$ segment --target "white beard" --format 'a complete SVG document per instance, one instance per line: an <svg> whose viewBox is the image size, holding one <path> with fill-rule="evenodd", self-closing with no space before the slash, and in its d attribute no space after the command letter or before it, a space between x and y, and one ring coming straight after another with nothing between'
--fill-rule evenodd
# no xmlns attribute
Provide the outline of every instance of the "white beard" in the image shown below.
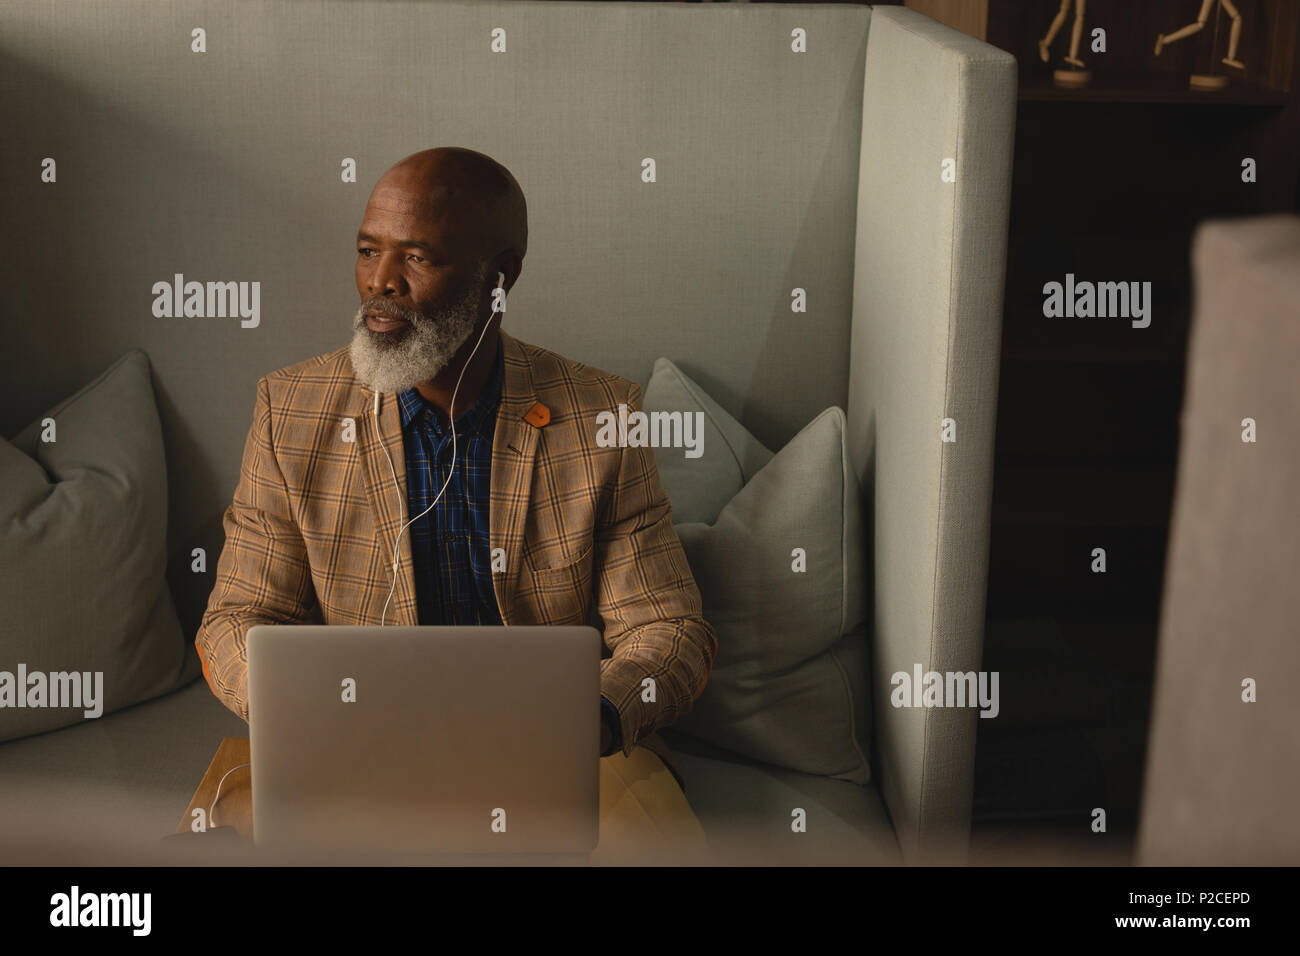
<svg viewBox="0 0 1300 956"><path fill-rule="evenodd" d="M457 297L430 317L373 297L363 302L353 317L354 336L350 346L350 356L356 377L366 388L383 393L402 392L433 379L442 371L473 332L477 323L483 281L487 272L487 261L482 261ZM386 333L372 331L365 323L365 311L379 306L409 321L409 326Z"/></svg>

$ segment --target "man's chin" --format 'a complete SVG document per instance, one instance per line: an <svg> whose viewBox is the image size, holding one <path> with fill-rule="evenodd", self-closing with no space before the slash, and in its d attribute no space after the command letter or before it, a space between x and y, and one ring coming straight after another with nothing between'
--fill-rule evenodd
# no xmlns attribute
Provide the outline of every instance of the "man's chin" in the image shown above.
<svg viewBox="0 0 1300 956"><path fill-rule="evenodd" d="M374 333L367 329L358 329L350 348L350 355L355 377L367 389L384 393L404 392L434 377L426 372L415 372L401 367L405 364L402 357L393 353L386 354L382 346L377 346L373 340L379 333Z"/></svg>

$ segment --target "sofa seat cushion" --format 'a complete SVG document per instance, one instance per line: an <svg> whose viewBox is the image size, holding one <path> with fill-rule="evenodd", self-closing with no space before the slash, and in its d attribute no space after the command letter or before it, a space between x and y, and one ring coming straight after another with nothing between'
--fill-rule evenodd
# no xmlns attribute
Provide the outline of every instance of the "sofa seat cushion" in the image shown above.
<svg viewBox="0 0 1300 956"><path fill-rule="evenodd" d="M34 847L95 846L106 852L156 847L160 839L174 831L223 737L247 737L247 725L219 702L203 680L195 680L180 690L76 726L0 744L0 848L17 840Z"/></svg>
<svg viewBox="0 0 1300 956"><path fill-rule="evenodd" d="M64 853L74 854L78 863L90 862L98 852L105 862L157 847L159 839L173 832L223 737L247 737L247 725L224 707L201 679L179 691L73 727L0 744L0 856L17 861L23 848L38 851L39 861L54 862ZM901 861L889 817L875 788L751 762L700 740L662 730L685 774L688 800L705 829L711 850L725 864L887 864ZM793 833L791 811L799 806L806 812L807 832Z"/></svg>
<svg viewBox="0 0 1300 956"><path fill-rule="evenodd" d="M686 781L685 795L704 829L711 851L721 865L876 865L901 863L901 854L890 818L876 787L799 772L755 762L668 727L659 733L672 749ZM793 812L797 807L805 811L806 831L798 834L792 830Z"/></svg>

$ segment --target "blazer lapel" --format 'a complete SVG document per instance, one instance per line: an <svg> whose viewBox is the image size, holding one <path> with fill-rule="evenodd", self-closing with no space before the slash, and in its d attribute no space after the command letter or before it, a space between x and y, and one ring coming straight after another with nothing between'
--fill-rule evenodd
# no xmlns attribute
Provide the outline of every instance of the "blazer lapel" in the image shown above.
<svg viewBox="0 0 1300 956"><path fill-rule="evenodd" d="M517 340L501 330L503 348L504 376L493 441L490 481L490 544L494 568L499 566L495 556L503 552L506 571L493 573L493 586L503 623L512 624L514 595L522 564L523 542L533 480L533 473L540 426L526 419L536 402L529 360Z"/></svg>
<svg viewBox="0 0 1300 956"><path fill-rule="evenodd" d="M409 515L405 470L405 451L397 395L392 393L382 395L377 433L373 411L374 393L358 385L351 409L369 498L374 514L377 543L382 552L381 579L373 583L380 614L393 586L391 573L394 544ZM402 534L397 559L399 563L396 588L384 619L386 625L413 626L419 623L410 532L409 528Z"/></svg>

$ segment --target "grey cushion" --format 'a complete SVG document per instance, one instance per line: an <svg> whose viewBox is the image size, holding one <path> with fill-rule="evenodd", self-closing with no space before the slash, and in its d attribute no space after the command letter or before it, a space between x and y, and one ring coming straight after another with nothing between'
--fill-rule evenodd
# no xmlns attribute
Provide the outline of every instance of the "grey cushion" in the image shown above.
<svg viewBox="0 0 1300 956"><path fill-rule="evenodd" d="M669 359L661 357L655 363L652 376L645 390L642 406L645 411L680 412L684 414L700 413L703 417L702 454L695 458L688 457L682 449L659 447L654 452L662 483L670 496L674 524L700 522L711 523L751 477L772 459L774 453L760 443L741 423L728 413Z"/></svg>
<svg viewBox="0 0 1300 956"><path fill-rule="evenodd" d="M710 525L699 520L675 525L703 598L704 617L717 629L719 648L709 682L691 711L678 719L675 728L738 754L783 768L863 783L870 780L866 640L862 586L863 531L857 485L848 460L843 411L827 408L774 457L670 361L660 358L642 406L648 411L704 411L708 423L703 456L689 460L680 449L657 449L668 466L660 474L677 516L679 497L686 512L705 516L715 507L703 487L709 475L726 489L749 477Z"/></svg>
<svg viewBox="0 0 1300 956"><path fill-rule="evenodd" d="M137 349L125 354L95 380L39 417L10 442L0 441L0 603L0 672L0 692L26 693L16 684L19 664L29 673L102 673L102 713L107 713L175 689L199 674L198 658L184 637L164 578L167 487L163 442L147 357ZM0 741L86 721L86 707L58 707L48 706L0 709ZM42 441L46 417L53 419L54 441Z"/></svg>

